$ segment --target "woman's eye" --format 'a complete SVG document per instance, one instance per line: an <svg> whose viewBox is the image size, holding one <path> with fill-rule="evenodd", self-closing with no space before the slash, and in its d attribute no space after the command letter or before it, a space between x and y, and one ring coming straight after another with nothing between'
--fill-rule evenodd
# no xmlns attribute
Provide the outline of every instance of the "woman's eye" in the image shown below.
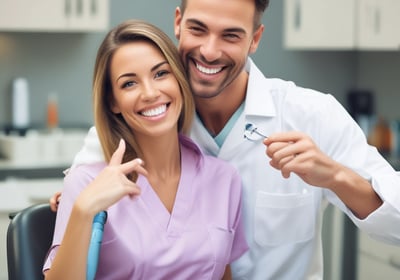
<svg viewBox="0 0 400 280"><path fill-rule="evenodd" d="M132 81L127 81L129 82L126 82L122 84L122 88L126 88L131 87L136 83Z"/></svg>
<svg viewBox="0 0 400 280"><path fill-rule="evenodd" d="M157 72L156 71L155 78L157 78L162 77L168 74L170 72L166 70L161 70Z"/></svg>

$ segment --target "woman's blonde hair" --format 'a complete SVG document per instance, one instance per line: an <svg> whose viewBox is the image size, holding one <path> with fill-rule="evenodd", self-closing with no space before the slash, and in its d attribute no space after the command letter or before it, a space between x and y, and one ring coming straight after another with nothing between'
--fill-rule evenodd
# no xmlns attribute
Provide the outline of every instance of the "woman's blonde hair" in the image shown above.
<svg viewBox="0 0 400 280"><path fill-rule="evenodd" d="M112 86L110 76L110 69L111 61L115 52L122 46L128 43L138 41L144 41L149 42L158 48L165 57L171 67L172 71L178 82L183 100L182 110L178 120L178 132L188 133L192 122L194 111L194 103L189 84L175 44L172 41L162 30L151 24L140 20L127 20L112 29L105 37L98 50L94 69L93 86L94 117L96 129L107 163L116 149L121 138L126 141L126 150L124 158L124 162L135 158L141 153L130 128L120 114L116 114L112 112L111 107L113 100Z"/></svg>

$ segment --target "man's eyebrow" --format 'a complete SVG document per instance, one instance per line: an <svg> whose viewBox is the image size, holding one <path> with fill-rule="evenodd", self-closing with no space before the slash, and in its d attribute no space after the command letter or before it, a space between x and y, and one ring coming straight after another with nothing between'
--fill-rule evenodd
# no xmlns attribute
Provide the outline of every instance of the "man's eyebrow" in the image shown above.
<svg viewBox="0 0 400 280"><path fill-rule="evenodd" d="M243 28L235 27L231 27L233 28L228 28L223 30L224 33L241 33L246 34L246 32ZM196 19L192 19L191 18L187 19L187 21L188 23L197 25L204 28L208 29L207 24L206 26L203 22Z"/></svg>
<svg viewBox="0 0 400 280"><path fill-rule="evenodd" d="M205 28L207 28L207 26L202 22L196 19L192 19L190 18L186 20L188 21L187 22L191 24L195 24Z"/></svg>

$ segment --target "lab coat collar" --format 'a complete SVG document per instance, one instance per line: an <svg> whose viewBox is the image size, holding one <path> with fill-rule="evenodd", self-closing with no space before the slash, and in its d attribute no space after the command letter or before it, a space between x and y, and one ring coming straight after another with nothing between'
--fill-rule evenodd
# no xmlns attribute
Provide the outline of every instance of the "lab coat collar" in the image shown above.
<svg viewBox="0 0 400 280"><path fill-rule="evenodd" d="M272 117L276 115L276 110L271 93L272 90L271 85L271 80L265 78L263 74L257 67L254 63L250 57L246 64L246 70L249 74L249 78L248 83L246 96L245 113L246 116L251 116Z"/></svg>
<svg viewBox="0 0 400 280"><path fill-rule="evenodd" d="M244 113L238 119L236 123L232 128L230 132L221 147L219 147L213 138L204 126L200 119L196 114L194 121L191 131L190 136L196 143L198 143L204 153L218 157L227 160L229 160L236 152L235 148L243 143L247 141L244 137L244 132L245 122Z"/></svg>
<svg viewBox="0 0 400 280"><path fill-rule="evenodd" d="M244 137L245 127L247 123L254 123L266 134L265 124L270 118L276 116L276 111L275 104L272 97L273 88L272 84L272 80L265 78L263 74L254 63L251 58L248 58L245 69L249 74L245 103L244 113L239 117L226 139L219 152L220 157L228 160L237 153L236 148L245 143L249 144L249 141Z"/></svg>
<svg viewBox="0 0 400 280"><path fill-rule="evenodd" d="M210 134L204 126L197 114L196 113L194 120L190 133L190 136L195 142L199 144L202 149L205 153L210 155L217 156L219 151L219 147L218 146Z"/></svg>

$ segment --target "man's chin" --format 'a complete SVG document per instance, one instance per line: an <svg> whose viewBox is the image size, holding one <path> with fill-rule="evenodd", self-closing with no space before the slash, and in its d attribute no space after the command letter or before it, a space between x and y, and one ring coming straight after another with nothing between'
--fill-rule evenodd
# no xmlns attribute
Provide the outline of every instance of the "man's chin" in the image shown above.
<svg viewBox="0 0 400 280"><path fill-rule="evenodd" d="M192 93L195 98L202 99L210 99L215 97L219 95L220 92L219 92L215 90L210 90L204 91L206 90L203 90L199 91L192 91Z"/></svg>
<svg viewBox="0 0 400 280"><path fill-rule="evenodd" d="M201 98L212 98L218 95L221 91L219 84L209 82L209 81L195 79L192 75L189 79L190 84L192 91L193 96Z"/></svg>

